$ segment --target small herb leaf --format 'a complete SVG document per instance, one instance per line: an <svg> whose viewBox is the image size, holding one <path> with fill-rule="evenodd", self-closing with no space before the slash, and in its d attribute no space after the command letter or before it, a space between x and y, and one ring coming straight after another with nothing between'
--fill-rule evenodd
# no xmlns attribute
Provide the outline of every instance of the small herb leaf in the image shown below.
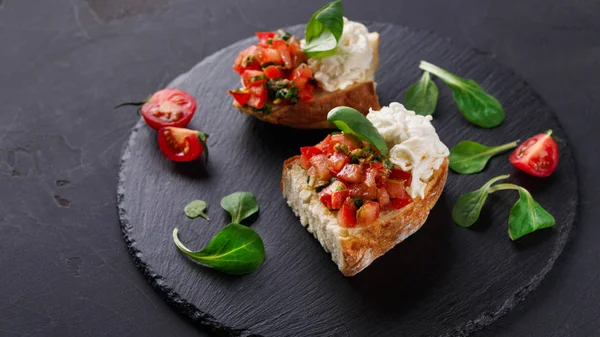
<svg viewBox="0 0 600 337"><path fill-rule="evenodd" d="M375 147L383 155L388 155L388 146L383 137L368 119L358 111L349 107L341 106L333 109L328 113L327 119L338 127L343 132L357 137L362 140L366 141Z"/></svg>
<svg viewBox="0 0 600 337"><path fill-rule="evenodd" d="M458 200L452 211L452 217L456 224L462 227L470 227L478 220L480 213L489 193L489 189L491 185L500 180L509 178L509 175L501 175L490 180L479 189L462 195Z"/></svg>
<svg viewBox="0 0 600 337"><path fill-rule="evenodd" d="M209 149L206 143L207 138L208 140L209 135L205 133L201 132L198 132L198 137L201 144L203 148L205 156L205 162L208 162L209 153Z"/></svg>
<svg viewBox="0 0 600 337"><path fill-rule="evenodd" d="M224 197L221 201L221 207L228 211L232 218L232 223L240 224L243 220L258 212L259 208L257 201L255 197L252 193L248 192L237 192Z"/></svg>
<svg viewBox="0 0 600 337"><path fill-rule="evenodd" d="M536 202L528 191L523 188L518 188L520 198L511 209L508 222L509 226L508 233L511 240L516 240L525 235L540 229L551 227L555 224L555 220L553 216L544 209L541 205Z"/></svg>
<svg viewBox="0 0 600 337"><path fill-rule="evenodd" d="M258 234L250 228L239 224L230 224L225 227L209 242L205 248L199 251L192 251L185 247L178 237L178 228L173 229L173 240L178 249L195 261L225 273L232 274L245 274L254 271L261 265L264 260L264 243Z"/></svg>
<svg viewBox="0 0 600 337"><path fill-rule="evenodd" d="M517 146L517 141L502 145L499 146L489 147L473 141L466 140L459 143L451 149L449 157L450 161L449 167L454 171L461 174L470 174L480 172L484 169L488 161L494 156Z"/></svg>
<svg viewBox="0 0 600 337"><path fill-rule="evenodd" d="M430 115L434 113L438 98L438 89L436 85L432 80L429 72L425 71L419 81L408 89L405 96L405 105L407 109L412 110L421 115Z"/></svg>
<svg viewBox="0 0 600 337"><path fill-rule="evenodd" d="M327 4L312 15L305 29L305 35L306 45L303 52L312 57L319 57L329 55L329 52L335 49L343 31L343 10L341 1L338 0Z"/></svg>
<svg viewBox="0 0 600 337"><path fill-rule="evenodd" d="M443 80L451 89L455 100L459 109L463 115L469 122L481 127L486 128L496 127L504 121L505 117L504 109L497 99L489 94L474 81L470 79L464 79L428 62L421 61L420 67L422 70L427 71Z"/></svg>
<svg viewBox="0 0 600 337"><path fill-rule="evenodd" d="M191 202L184 208L184 210L185 214L190 218L194 219L200 216L206 219L206 220L210 220L206 213L205 212L207 208L207 205L205 201L201 200L195 200Z"/></svg>

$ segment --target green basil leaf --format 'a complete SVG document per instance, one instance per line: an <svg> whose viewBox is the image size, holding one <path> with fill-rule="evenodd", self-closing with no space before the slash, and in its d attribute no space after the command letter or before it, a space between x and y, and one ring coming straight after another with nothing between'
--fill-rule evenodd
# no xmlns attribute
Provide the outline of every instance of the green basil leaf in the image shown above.
<svg viewBox="0 0 600 337"><path fill-rule="evenodd" d="M205 212L207 208L207 205L205 201L201 200L195 200L191 202L184 208L184 210L185 214L190 218L194 219L200 216L206 219L206 220L210 220L206 213Z"/></svg>
<svg viewBox="0 0 600 337"><path fill-rule="evenodd" d="M508 222L509 226L508 233L511 240L516 240L525 235L540 229L554 226L555 220L553 216L544 209L541 205L536 202L528 191L523 188L518 189L520 197L511 209Z"/></svg>
<svg viewBox="0 0 600 337"><path fill-rule="evenodd" d="M432 80L429 72L425 71L419 81L408 89L405 95L405 107L410 110L412 110L421 115L430 115L434 113L438 98L438 88Z"/></svg>
<svg viewBox="0 0 600 337"><path fill-rule="evenodd" d="M517 141L498 146L489 147L473 141L466 140L460 142L450 150L449 158L450 162L449 167L454 171L461 174L470 174L480 172L484 169L488 161L494 156L517 146Z"/></svg>
<svg viewBox="0 0 600 337"><path fill-rule="evenodd" d="M388 148L384 138L368 119L357 110L349 107L341 106L333 109L328 113L327 120L337 126L343 132L357 137L373 145L383 155L388 155Z"/></svg>
<svg viewBox="0 0 600 337"><path fill-rule="evenodd" d="M232 218L232 223L240 224L243 220L258 212L259 208L257 201L255 197L252 193L248 192L237 192L224 197L221 201L221 207L228 211Z"/></svg>
<svg viewBox="0 0 600 337"><path fill-rule="evenodd" d="M335 49L343 32L343 8L340 0L327 4L312 15L305 29L305 35L306 45L303 51L308 55L313 57L318 56L325 56L324 53Z"/></svg>
<svg viewBox="0 0 600 337"><path fill-rule="evenodd" d="M178 228L173 229L173 240L178 249L196 262L228 274L245 274L254 271L261 265L264 260L264 245L262 240L258 234L250 228L239 224L230 224L225 227L208 243L206 247L199 251L191 251L182 244L178 237Z"/></svg>
<svg viewBox="0 0 600 337"><path fill-rule="evenodd" d="M425 71L427 71L443 80L450 88L460 111L467 120L471 123L484 128L491 128L497 126L503 122L505 118L505 113L503 108L497 99L489 94L474 81L470 79L463 79L443 69L425 61L421 61L420 68Z"/></svg>
<svg viewBox="0 0 600 337"><path fill-rule="evenodd" d="M501 175L490 180L479 189L471 192L466 193L460 196L452 211L452 218L456 224L462 227L470 227L478 220L481 210L487 199L489 193L489 189L491 185L500 180L509 178L509 175Z"/></svg>

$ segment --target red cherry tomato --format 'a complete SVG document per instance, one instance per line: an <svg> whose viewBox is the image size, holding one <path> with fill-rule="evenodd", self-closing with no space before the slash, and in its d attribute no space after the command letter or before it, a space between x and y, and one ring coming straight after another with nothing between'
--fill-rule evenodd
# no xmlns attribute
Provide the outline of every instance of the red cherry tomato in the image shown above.
<svg viewBox="0 0 600 337"><path fill-rule="evenodd" d="M194 114L197 107L196 100L186 92L178 89L167 88L159 91L155 93L145 102L124 103L117 106L116 108L129 105L136 106L141 106L140 110L143 117L147 124L152 128L156 130L167 126L180 127L184 127L188 125Z"/></svg>
<svg viewBox="0 0 600 337"><path fill-rule="evenodd" d="M178 162L186 162L194 160L201 156L205 149L208 157L208 149L205 148L205 142L208 135L198 131L183 128L169 127L163 127L158 132L158 140L159 146L162 152L167 159Z"/></svg>
<svg viewBox="0 0 600 337"><path fill-rule="evenodd" d="M534 176L541 177L546 177L552 174L555 170L558 164L559 156L559 152L557 143L551 136L553 130L548 130L547 132L538 134L530 138L514 150L510 157L510 161L514 166L523 171Z"/></svg>

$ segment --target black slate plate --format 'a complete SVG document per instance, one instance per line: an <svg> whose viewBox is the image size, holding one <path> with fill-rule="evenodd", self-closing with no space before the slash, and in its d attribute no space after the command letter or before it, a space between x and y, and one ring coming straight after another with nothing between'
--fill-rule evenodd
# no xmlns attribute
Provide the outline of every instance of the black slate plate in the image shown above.
<svg viewBox="0 0 600 337"><path fill-rule="evenodd" d="M255 41L246 39L217 52L177 79L171 85L188 91L198 99L198 111L190 126L210 134L211 159L207 167L200 161L186 164L171 163L162 157L155 140L156 135L140 121L134 129L123 157L118 192L120 218L126 242L139 266L152 284L177 309L213 331L227 335L304 336L366 336L465 335L495 321L531 292L550 270L565 244L576 215L578 197L574 161L567 143L561 146L561 163L551 178L541 180L519 173L509 164L506 155L494 158L484 173L466 177L450 173L445 191L422 229L354 278L344 278L317 242L300 224L281 196L279 183L283 159L298 153L299 146L317 143L326 135L323 131L301 131L265 124L235 111L225 90L239 86L239 79L230 67L238 52ZM381 65L377 75L378 91L382 105L403 100L404 90L419 78L418 60L425 59L478 82L504 104L508 119L500 126L491 130L484 130L468 124L459 114L448 89L441 85L440 97L434 123L442 140L450 147L466 138L491 145L509 142L552 128L558 137L566 139L551 111L531 88L514 74L479 52L454 44L431 33L385 24L370 24L369 29L381 33ZM171 234L174 227L179 227L181 240L193 249L202 247L225 225L228 217L219 206L220 197L239 190L252 191L257 197L261 207L260 217L252 226L264 239L267 257L264 264L256 272L243 276L231 276L197 266L180 254L172 243ZM556 217L557 225L514 242L507 237L507 215L517 193L508 192L491 196L479 222L472 230L461 229L452 223L450 211L458 195L481 186L488 178L511 172L513 181L530 189L535 198ZM186 219L182 208L190 201L198 198L208 201L211 221ZM301 34L301 26L289 30Z"/></svg>

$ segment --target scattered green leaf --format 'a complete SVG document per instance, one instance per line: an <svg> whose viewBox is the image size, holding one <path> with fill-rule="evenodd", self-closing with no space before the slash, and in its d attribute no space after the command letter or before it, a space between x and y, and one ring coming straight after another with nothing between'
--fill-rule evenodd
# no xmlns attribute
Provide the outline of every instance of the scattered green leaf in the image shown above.
<svg viewBox="0 0 600 337"><path fill-rule="evenodd" d="M191 202L184 208L184 210L185 214L190 218L194 219L200 216L206 219L206 220L210 220L206 213L207 205L205 201L201 200L195 200Z"/></svg>
<svg viewBox="0 0 600 337"><path fill-rule="evenodd" d="M224 197L221 201L221 207L228 211L232 218L232 223L240 224L243 220L258 212L259 208L257 201L255 197L252 193L248 192L237 192Z"/></svg>
<svg viewBox="0 0 600 337"><path fill-rule="evenodd" d="M357 110L349 107L341 106L333 109L328 113L327 119L338 127L342 131L346 134L352 135L371 144L383 155L388 155L388 148L384 138L368 119Z"/></svg>
<svg viewBox="0 0 600 337"><path fill-rule="evenodd" d="M232 274L245 274L254 271L261 265L264 260L264 245L262 240L258 234L250 228L239 224L230 224L225 227L210 241L206 247L199 251L192 251L185 247L178 237L178 228L173 229L173 240L178 249L195 261L225 273Z"/></svg>
<svg viewBox="0 0 600 337"><path fill-rule="evenodd" d="M206 143L207 138L208 140L209 135L205 133L201 132L198 132L198 137L202 146L204 150L205 158L205 162L209 161L208 160L209 153L209 149Z"/></svg>
<svg viewBox="0 0 600 337"><path fill-rule="evenodd" d="M505 117L504 109L497 99L489 94L474 81L470 79L465 79L457 76L437 66L425 61L421 61L420 68L438 77L442 80L451 88L455 100L459 109L465 118L470 122L481 127L486 128L496 127L504 121Z"/></svg>
<svg viewBox="0 0 600 337"><path fill-rule="evenodd" d="M323 57L328 55L336 48L343 31L343 9L341 1L337 0L327 4L312 15L305 29L305 35L306 45L303 50L308 56L315 57Z"/></svg>
<svg viewBox="0 0 600 337"><path fill-rule="evenodd" d="M412 110L421 115L430 115L434 113L438 98L438 88L432 80L429 72L425 71L419 81L408 89L405 96L405 105L407 109Z"/></svg>
<svg viewBox="0 0 600 337"><path fill-rule="evenodd" d="M452 211L452 217L456 224L462 227L470 227L478 220L480 213L489 193L490 186L496 182L503 179L507 179L510 175L501 175L490 180L479 189L474 191L463 194L458 200Z"/></svg>
<svg viewBox="0 0 600 337"><path fill-rule="evenodd" d="M517 146L517 141L498 146L489 147L473 141L466 140L460 142L450 150L449 158L450 162L449 167L454 171L461 174L470 174L480 172L484 169L487 163L493 156L514 148Z"/></svg>

